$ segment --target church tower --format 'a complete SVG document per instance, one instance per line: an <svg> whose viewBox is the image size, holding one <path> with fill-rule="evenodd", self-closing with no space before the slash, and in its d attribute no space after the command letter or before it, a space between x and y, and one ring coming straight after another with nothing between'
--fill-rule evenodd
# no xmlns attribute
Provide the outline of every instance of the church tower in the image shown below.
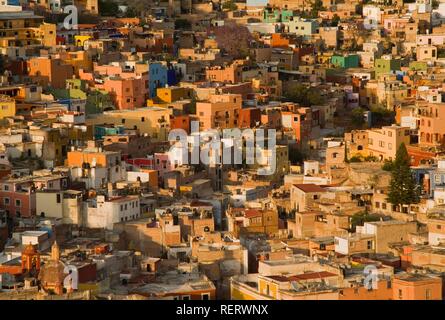
<svg viewBox="0 0 445 320"><path fill-rule="evenodd" d="M56 240L51 248L51 259L54 261L59 261L60 257L60 249L57 243L57 241Z"/></svg>
<svg viewBox="0 0 445 320"><path fill-rule="evenodd" d="M25 273L30 272L28 273L37 272L40 270L40 255L36 250L34 246L30 243L26 246L22 252L21 259L22 272Z"/></svg>

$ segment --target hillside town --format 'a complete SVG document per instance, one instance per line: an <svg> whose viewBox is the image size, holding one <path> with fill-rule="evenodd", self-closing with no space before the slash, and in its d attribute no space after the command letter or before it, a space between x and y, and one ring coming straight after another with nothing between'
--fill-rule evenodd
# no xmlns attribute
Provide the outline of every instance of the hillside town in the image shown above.
<svg viewBox="0 0 445 320"><path fill-rule="evenodd" d="M0 0L0 300L445 300L445 0L138 0Z"/></svg>

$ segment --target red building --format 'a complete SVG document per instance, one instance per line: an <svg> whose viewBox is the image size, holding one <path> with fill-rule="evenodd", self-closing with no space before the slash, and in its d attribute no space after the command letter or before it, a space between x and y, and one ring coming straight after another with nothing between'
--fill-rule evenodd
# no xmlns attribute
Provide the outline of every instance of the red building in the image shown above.
<svg viewBox="0 0 445 320"><path fill-rule="evenodd" d="M36 214L36 199L35 190L31 177L26 177L24 178L13 178L4 180L0 182L0 208L5 210L6 213L11 217L30 217Z"/></svg>
<svg viewBox="0 0 445 320"><path fill-rule="evenodd" d="M170 126L171 130L176 129L181 129L185 130L189 135L190 131L190 124L191 120L189 115L179 115L177 116L172 116L170 119Z"/></svg>
<svg viewBox="0 0 445 320"><path fill-rule="evenodd" d="M259 108L246 108L244 109L240 109L239 114L238 121L239 127L244 128L251 128L256 126L256 125L261 123L261 112Z"/></svg>

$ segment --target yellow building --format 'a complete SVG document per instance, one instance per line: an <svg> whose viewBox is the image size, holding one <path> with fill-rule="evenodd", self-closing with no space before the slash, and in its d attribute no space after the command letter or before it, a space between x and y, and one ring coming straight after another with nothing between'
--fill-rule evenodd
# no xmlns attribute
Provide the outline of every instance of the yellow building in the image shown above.
<svg viewBox="0 0 445 320"><path fill-rule="evenodd" d="M0 45L3 47L16 47L18 48L26 46L56 46L56 24L49 24L44 22L44 17L35 15L32 11L16 11L14 12L0 12Z"/></svg>
<svg viewBox="0 0 445 320"><path fill-rule="evenodd" d="M88 35L74 35L75 45L79 47L83 47L85 42L86 41L92 39L92 36Z"/></svg>
<svg viewBox="0 0 445 320"><path fill-rule="evenodd" d="M0 95L0 119L2 119L15 116L16 108L14 99L8 96L4 95Z"/></svg>
<svg viewBox="0 0 445 320"><path fill-rule="evenodd" d="M368 130L368 144L367 148L370 156L376 157L380 160L389 160L391 161L395 159L397 150L402 143L408 146L410 143L410 131L408 127L403 127L395 125L390 126L385 126L380 129L372 129Z"/></svg>
<svg viewBox="0 0 445 320"><path fill-rule="evenodd" d="M167 87L163 88L157 88L157 96L152 99L147 100L147 106L160 106L182 100L189 99L193 98L193 89L184 87Z"/></svg>
<svg viewBox="0 0 445 320"><path fill-rule="evenodd" d="M65 54L61 57L64 62L73 66L75 74L77 75L79 74L79 70L81 69L87 72L91 72L93 68L93 63L91 58L87 52L82 50L82 51L78 50L80 51L69 52L63 53Z"/></svg>
<svg viewBox="0 0 445 320"><path fill-rule="evenodd" d="M107 124L122 125L126 128L131 129L138 129L143 134L147 134L151 137L153 141L166 141L168 137L168 133L170 129L170 115L172 114L172 110L167 108L149 107L144 108L140 108L132 110L117 110L105 112L102 114L98 114L92 115L86 120L86 124L89 126L107 123Z"/></svg>
<svg viewBox="0 0 445 320"><path fill-rule="evenodd" d="M257 274L252 274L235 276L231 278L230 286L231 300L338 300L339 296L337 288L339 283L340 276L334 273L323 271L313 272L309 271L302 274L294 275L287 274L268 276Z"/></svg>

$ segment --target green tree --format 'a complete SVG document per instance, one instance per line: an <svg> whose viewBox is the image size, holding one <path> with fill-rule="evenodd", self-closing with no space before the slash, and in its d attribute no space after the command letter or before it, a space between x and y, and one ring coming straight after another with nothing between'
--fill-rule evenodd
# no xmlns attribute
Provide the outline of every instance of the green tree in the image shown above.
<svg viewBox="0 0 445 320"><path fill-rule="evenodd" d="M340 21L340 17L336 14L335 13L331 20L331 26L335 27L338 26L338 25Z"/></svg>
<svg viewBox="0 0 445 320"><path fill-rule="evenodd" d="M364 118L364 114L365 110L364 109L359 107L360 108L354 108L351 113L351 120L352 124L356 127L362 127L365 122Z"/></svg>
<svg viewBox="0 0 445 320"><path fill-rule="evenodd" d="M361 156L357 155L353 156L349 159L349 162L354 163L358 162L362 162L363 160Z"/></svg>
<svg viewBox="0 0 445 320"><path fill-rule="evenodd" d="M284 94L287 99L291 101L299 104L305 107L309 107L313 105L321 105L325 103L325 98L321 95L319 90L315 88L306 86L302 84L298 83L297 84L293 84L289 86L289 87Z"/></svg>
<svg viewBox="0 0 445 320"><path fill-rule="evenodd" d="M312 4L310 13L310 17L313 18L317 18L318 16L319 11L327 10L323 7L323 3L322 0L315 0Z"/></svg>
<svg viewBox="0 0 445 320"><path fill-rule="evenodd" d="M398 206L403 205L408 205L420 202L420 189L413 176L410 167L410 159L405 145L403 142L398 149L396 155L391 171L392 175L388 197L388 201L394 205Z"/></svg>
<svg viewBox="0 0 445 320"><path fill-rule="evenodd" d="M0 72L2 75L5 71L6 60L6 56L5 56L1 54L0 55Z"/></svg>
<svg viewBox="0 0 445 320"><path fill-rule="evenodd" d="M191 30L192 26L190 22L186 19L176 19L175 22L175 30Z"/></svg>
<svg viewBox="0 0 445 320"><path fill-rule="evenodd" d="M304 160L306 158L305 154L300 151L297 146L290 146L289 149L289 160L293 166L294 165L301 164Z"/></svg>
<svg viewBox="0 0 445 320"><path fill-rule="evenodd" d="M370 214L366 212L363 212L359 213L352 215L350 225L351 223L351 230L355 232L356 226L361 226L366 222L378 221L380 220L380 216L375 214Z"/></svg>
<svg viewBox="0 0 445 320"><path fill-rule="evenodd" d="M222 5L222 9L226 10L233 11L237 10L238 8L235 2L236 1L231 0L224 2L224 4Z"/></svg>
<svg viewBox="0 0 445 320"><path fill-rule="evenodd" d="M138 12L137 11L134 7L130 6L128 6L126 11L125 12L125 17L130 18L134 18L138 16Z"/></svg>
<svg viewBox="0 0 445 320"><path fill-rule="evenodd" d="M382 106L377 106L379 107L375 107L371 108L372 118L373 125L378 126L390 125L394 122L395 112L389 110Z"/></svg>
<svg viewBox="0 0 445 320"><path fill-rule="evenodd" d="M385 160L383 165L382 168L383 170L391 172L393 169L393 162L389 160Z"/></svg>
<svg viewBox="0 0 445 320"><path fill-rule="evenodd" d="M117 3L113 1L107 0L99 0L98 4L99 6L99 12L101 16L117 16L119 13L119 7Z"/></svg>

